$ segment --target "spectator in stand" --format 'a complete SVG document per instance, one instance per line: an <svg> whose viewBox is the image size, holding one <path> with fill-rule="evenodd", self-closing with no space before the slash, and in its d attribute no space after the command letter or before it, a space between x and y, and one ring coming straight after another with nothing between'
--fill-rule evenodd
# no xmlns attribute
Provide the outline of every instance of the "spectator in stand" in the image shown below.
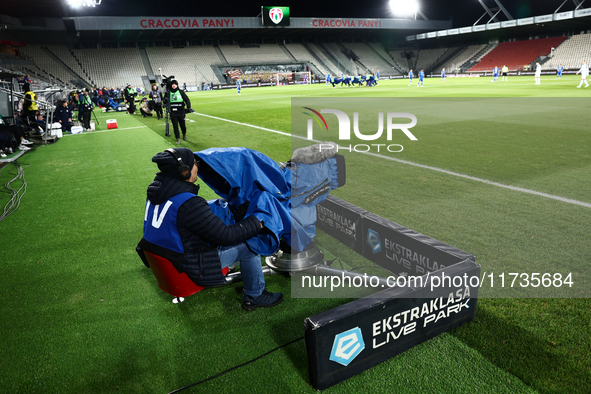
<svg viewBox="0 0 591 394"><path fill-rule="evenodd" d="M136 108L135 105L135 98L137 95L136 90L131 87L131 84L127 84L127 88L124 90L124 94L125 100L128 105L128 109L127 113L130 114L135 115Z"/></svg>
<svg viewBox="0 0 591 394"><path fill-rule="evenodd" d="M25 76L23 80L23 83L28 83L29 85L32 81L29 76L28 74L26 75Z"/></svg>
<svg viewBox="0 0 591 394"><path fill-rule="evenodd" d="M56 111L54 116L57 121L61 124L62 132L71 132L72 122L72 112L68 106L68 100L62 100L61 103L62 104Z"/></svg>
<svg viewBox="0 0 591 394"><path fill-rule="evenodd" d="M153 111L154 110L155 111L157 115L157 119L159 120L163 117L162 104L162 94L157 84L154 84L150 93L150 103Z"/></svg>
<svg viewBox="0 0 591 394"><path fill-rule="evenodd" d="M152 111L149 107L147 98L145 97L143 97L140 106L140 111L143 117L152 116Z"/></svg>

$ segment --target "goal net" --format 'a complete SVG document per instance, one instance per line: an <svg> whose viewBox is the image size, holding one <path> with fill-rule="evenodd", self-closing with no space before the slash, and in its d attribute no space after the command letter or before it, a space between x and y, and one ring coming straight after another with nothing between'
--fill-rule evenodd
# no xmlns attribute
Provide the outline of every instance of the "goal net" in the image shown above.
<svg viewBox="0 0 591 394"><path fill-rule="evenodd" d="M286 85L293 84L311 84L311 72L307 71L308 72L298 72L276 73L275 76L275 82L276 86Z"/></svg>

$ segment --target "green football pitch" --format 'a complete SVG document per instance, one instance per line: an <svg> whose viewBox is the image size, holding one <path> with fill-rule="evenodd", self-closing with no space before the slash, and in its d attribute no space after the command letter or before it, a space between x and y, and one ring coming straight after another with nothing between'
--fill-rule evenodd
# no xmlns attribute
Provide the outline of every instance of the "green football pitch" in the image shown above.
<svg viewBox="0 0 591 394"><path fill-rule="evenodd" d="M413 142L398 130L390 143L403 146L402 152L342 152L347 161L347 184L331 194L402 225L475 255L484 272L573 273L575 287L554 288L552 293L533 293L522 288L494 288L479 299L475 320L417 346L377 366L328 389L327 393L530 393L591 393L591 291L587 278L591 256L591 88L577 88L579 77L568 75L559 80L545 75L540 86L534 85L533 77L511 77L508 82L491 83L491 78L427 78L423 89L405 80L383 80L377 87L335 88L319 85L243 88L240 96L234 89L188 93L196 112L187 116L188 140L180 145L196 151L214 147L242 146L260 151L279 162L288 160L304 129L298 121L303 106L318 109L338 103L360 111L363 133L376 132L377 120L365 114L385 108L416 115L418 122L411 130L417 140ZM267 278L267 288L287 295L281 306L249 313L241 310L241 284L203 290L177 306L157 285L153 274L139 259L134 249L142 234L146 189L157 169L150 159L156 153L177 145L164 135L165 123L154 118L94 111L100 123L95 132L64 136L57 143L37 148L20 158L27 189L17 209L0 223L0 350L0 393L166 393L213 376L303 336L305 318L349 301L341 298L291 298L289 279L279 275ZM306 351L303 339L255 361L185 391L208 393L315 393L308 381ZM334 117L325 114L331 131L314 129L315 140L337 141ZM16 176L14 165L0 168L0 183L5 184ZM338 246L331 245L347 267L354 264ZM201 183L201 194L207 199L217 196ZM117 119L118 129L106 130L106 119ZM14 190L26 187L21 179L10 184ZM350 145L368 144L355 137ZM6 205L9 198L5 188L1 201Z"/></svg>

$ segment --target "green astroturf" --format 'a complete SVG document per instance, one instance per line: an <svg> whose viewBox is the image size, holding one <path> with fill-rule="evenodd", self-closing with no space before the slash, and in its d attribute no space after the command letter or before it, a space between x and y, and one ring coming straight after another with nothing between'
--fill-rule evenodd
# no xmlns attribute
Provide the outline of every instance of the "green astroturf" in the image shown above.
<svg viewBox="0 0 591 394"><path fill-rule="evenodd" d="M267 279L268 289L285 293L287 299L279 307L247 313L240 308L241 284L206 290L174 306L170 296L159 289L150 270L143 265L133 249L141 237L146 188L157 169L150 159L155 153L174 146L174 139L164 137L164 120L95 110L100 124L95 132L64 136L56 143L33 150L18 160L23 165L28 188L17 210L0 224L0 393L165 393L224 371L303 335L303 319L348 301L344 299L291 299L289 279L278 275ZM566 75L560 80L543 76L541 87L534 85L533 77L512 77L508 82L490 83L490 78L426 79L424 89L404 80L382 81L377 88L331 88L319 85L244 89L239 97L234 90L188 93L196 113L187 115L188 140L180 145L196 151L212 147L242 146L258 150L281 162L290 159L291 137L247 126L252 125L290 134L292 98L373 97L400 97L400 112L417 113L416 142L400 139L405 151L388 156L503 184L525 188L591 204L590 170L591 166L591 88L575 89L580 79ZM591 208L534 195L402 163L346 152L348 183L333 194L390 220L474 254L485 272L541 272L565 270L588 275L591 256ZM329 389L327 393L591 393L591 304L587 298L517 298L521 293L497 290L493 298L479 298L476 320L418 346ZM305 342L299 341L247 366L187 390L196 393L315 393L308 382ZM349 268L359 261L325 241ZM1 184L13 179L11 164L0 170ZM106 119L117 119L119 129L106 131ZM203 184L200 193L206 198L215 198L215 194ZM590 296L588 282L583 282L580 297Z"/></svg>

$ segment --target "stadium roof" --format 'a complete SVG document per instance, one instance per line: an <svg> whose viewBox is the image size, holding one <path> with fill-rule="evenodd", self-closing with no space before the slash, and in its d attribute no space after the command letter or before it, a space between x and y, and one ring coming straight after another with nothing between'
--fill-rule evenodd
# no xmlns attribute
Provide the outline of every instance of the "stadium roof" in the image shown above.
<svg viewBox="0 0 591 394"><path fill-rule="evenodd" d="M102 0L101 5L94 8L82 8L75 10L68 6L65 0L30 0L23 3L21 0L3 0L0 13L20 18L35 17L113 16L176 16L180 15L211 16L230 16L257 17L262 5L278 5L274 2L258 1L224 1L226 2L169 0L162 2L158 0ZM388 5L388 0L324 0L312 3L304 1L290 2L280 1L281 5L290 6L292 17L328 17L351 18L392 18ZM483 14L483 9L478 0L419 0L422 12L430 19L439 20L452 20L454 28L471 25ZM552 13L562 4L563 0L548 0L544 1L528 0L500 0L514 18L521 18ZM569 0L563 10L573 10L575 5ZM493 0L484 0L489 3Z"/></svg>

